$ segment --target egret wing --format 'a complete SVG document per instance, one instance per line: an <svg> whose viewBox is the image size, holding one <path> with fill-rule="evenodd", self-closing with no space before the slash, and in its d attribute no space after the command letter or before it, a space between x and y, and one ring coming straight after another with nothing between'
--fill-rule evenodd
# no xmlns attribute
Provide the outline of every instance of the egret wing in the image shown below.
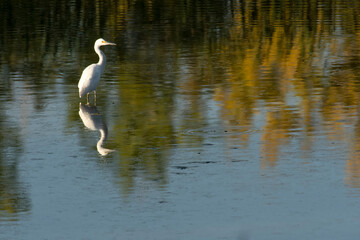
<svg viewBox="0 0 360 240"><path fill-rule="evenodd" d="M98 70L98 68L96 64L92 64L87 67L84 70L78 84L79 92L79 96L81 97L86 94L96 89L98 82L99 82L100 74Z"/></svg>

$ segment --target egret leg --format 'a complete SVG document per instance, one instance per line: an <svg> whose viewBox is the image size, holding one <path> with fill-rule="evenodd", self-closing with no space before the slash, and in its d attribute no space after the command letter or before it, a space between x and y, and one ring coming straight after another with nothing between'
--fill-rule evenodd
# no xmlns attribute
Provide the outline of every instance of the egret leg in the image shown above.
<svg viewBox="0 0 360 240"><path fill-rule="evenodd" d="M96 90L94 90L94 104L96 107Z"/></svg>
<svg viewBox="0 0 360 240"><path fill-rule="evenodd" d="M87 93L87 104L89 104L89 93Z"/></svg>

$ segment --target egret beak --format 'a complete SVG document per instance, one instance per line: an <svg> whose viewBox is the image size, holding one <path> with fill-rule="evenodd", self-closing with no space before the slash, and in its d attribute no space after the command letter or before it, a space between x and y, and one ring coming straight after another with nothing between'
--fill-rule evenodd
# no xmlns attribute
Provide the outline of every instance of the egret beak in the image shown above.
<svg viewBox="0 0 360 240"><path fill-rule="evenodd" d="M104 43L107 45L117 45L115 43L107 42Z"/></svg>

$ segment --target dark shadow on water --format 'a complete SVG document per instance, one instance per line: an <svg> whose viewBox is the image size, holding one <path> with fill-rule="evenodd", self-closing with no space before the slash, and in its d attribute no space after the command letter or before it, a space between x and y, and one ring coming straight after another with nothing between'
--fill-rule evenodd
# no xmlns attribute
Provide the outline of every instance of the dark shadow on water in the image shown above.
<svg viewBox="0 0 360 240"><path fill-rule="evenodd" d="M115 150L104 148L103 145L107 138L108 133L108 129L107 126L103 120L102 116L97 109L97 108L98 107L87 104L85 105L81 103L79 105L79 115L85 127L93 131L99 131L100 133L100 138L98 142L97 143L97 151L98 151L100 155L105 156L112 152Z"/></svg>

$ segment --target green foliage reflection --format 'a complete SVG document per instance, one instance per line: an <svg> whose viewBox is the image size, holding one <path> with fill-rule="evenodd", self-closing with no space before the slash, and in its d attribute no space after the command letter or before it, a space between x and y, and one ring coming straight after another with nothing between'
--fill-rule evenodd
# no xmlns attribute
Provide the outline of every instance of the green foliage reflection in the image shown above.
<svg viewBox="0 0 360 240"><path fill-rule="evenodd" d="M356 1L314 0L291 1L287 0L272 1L256 0L233 1L211 0L177 1L157 0L119 1L111 0L69 1L49 0L19 1L0 2L0 44L1 76L16 76L33 91L37 109L41 112L46 92L56 89L57 83L61 82L69 91L69 113L67 126L78 119L77 111L72 110L76 87L79 75L84 66L96 61L96 56L92 51L93 41L100 36L119 44L113 61L106 73L113 82L103 84L100 102L105 108L112 103L112 97L103 94L115 89L120 102L115 110L117 118L110 135L120 154L118 174L122 176L125 192L134 187L134 176L141 171L150 179L165 184L168 160L172 146L201 146L203 140L201 136L189 136L181 133L207 126L206 106L209 98L220 105L220 116L224 126L229 129L240 129L241 134L229 136L227 140L247 147L251 134L246 131L254 129L256 117L262 113L264 117L264 123L261 127L261 167L277 166L283 148L295 137L299 137L301 150L311 152L317 133L325 134L330 141L350 142L346 181L352 186L359 186L357 177L360 168L357 162L359 142L358 132L360 57L360 3ZM349 126L353 130L348 137L346 130Z"/></svg>

